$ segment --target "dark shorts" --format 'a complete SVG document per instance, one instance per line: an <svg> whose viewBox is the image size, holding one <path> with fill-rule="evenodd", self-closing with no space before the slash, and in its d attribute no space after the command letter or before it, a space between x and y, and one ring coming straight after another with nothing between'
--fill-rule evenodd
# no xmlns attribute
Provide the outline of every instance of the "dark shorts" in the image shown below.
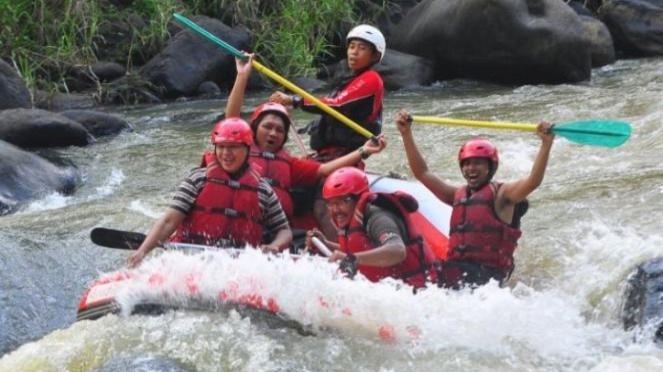
<svg viewBox="0 0 663 372"><path fill-rule="evenodd" d="M310 187L299 187L290 189L290 193L294 207L294 216L302 216L306 214L311 211L314 203L316 199L322 199L322 193L321 195L322 185L322 181L318 186Z"/></svg>

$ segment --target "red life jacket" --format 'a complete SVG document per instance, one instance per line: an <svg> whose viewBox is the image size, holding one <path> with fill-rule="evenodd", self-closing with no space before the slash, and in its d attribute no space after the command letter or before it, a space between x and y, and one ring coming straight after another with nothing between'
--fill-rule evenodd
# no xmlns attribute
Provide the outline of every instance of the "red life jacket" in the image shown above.
<svg viewBox="0 0 663 372"><path fill-rule="evenodd" d="M380 75L377 71L367 68L367 69L338 83L330 96L320 99L324 102L374 135L380 135L382 127L382 116L384 89L384 84ZM312 124L309 129L310 139L310 147L314 150L318 151L328 148L338 148L340 153L339 157L353 151L365 143L366 138L329 115L321 112L307 100L302 107L303 111L322 113L321 117Z"/></svg>
<svg viewBox="0 0 663 372"><path fill-rule="evenodd" d="M499 219L494 209L494 204L497 193L501 184L492 182L468 196L469 192L466 187L459 189L455 195L450 224L450 233L448 261L471 261L487 267L500 270L507 277L513 268L513 256L518 240L522 234L521 230L513 227Z"/></svg>
<svg viewBox="0 0 663 372"><path fill-rule="evenodd" d="M292 219L294 212L293 202L289 191L291 184L290 154L284 148L275 153L262 151L255 145L251 147L249 162L251 165L260 175L264 179L271 185L277 196L288 219Z"/></svg>
<svg viewBox="0 0 663 372"><path fill-rule="evenodd" d="M202 189L196 199L191 211L178 227L175 235L170 241L209 245L228 245L219 243L225 240L233 241L231 244L240 245L248 244L257 247L262 241L262 213L259 203L258 192L259 176L250 166L238 180L231 180L229 175L218 162L214 153L207 152L203 161L207 168L207 176Z"/></svg>
<svg viewBox="0 0 663 372"><path fill-rule="evenodd" d="M412 196L401 191L391 193L363 193L357 203L354 216L348 227L339 231L338 240L342 252L354 254L371 250L375 248L366 232L364 224L364 212L369 203L388 210L401 217L405 223L408 236L403 238L406 248L406 259L399 264L389 267L381 267L362 265L358 265L358 270L368 279L375 282L387 277L391 277L402 280L416 288L423 287L428 279L435 280L436 272L431 267L435 258L433 253L424 241L416 226L412 222L410 215L418 209L418 203Z"/></svg>

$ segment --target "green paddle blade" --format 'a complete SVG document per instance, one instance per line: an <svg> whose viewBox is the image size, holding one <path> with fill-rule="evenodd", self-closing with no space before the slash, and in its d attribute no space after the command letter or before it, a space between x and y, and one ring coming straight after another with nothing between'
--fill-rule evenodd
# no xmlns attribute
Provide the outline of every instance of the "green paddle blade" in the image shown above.
<svg viewBox="0 0 663 372"><path fill-rule="evenodd" d="M552 132L571 141L576 143L614 148L620 146L630 138L631 130L629 123L620 121L596 120L586 120L553 125Z"/></svg>

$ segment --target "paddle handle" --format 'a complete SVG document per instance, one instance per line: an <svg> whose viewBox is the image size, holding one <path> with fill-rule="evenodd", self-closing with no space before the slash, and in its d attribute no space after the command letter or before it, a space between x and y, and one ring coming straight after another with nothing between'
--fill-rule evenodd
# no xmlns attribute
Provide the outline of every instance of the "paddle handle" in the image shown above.
<svg viewBox="0 0 663 372"><path fill-rule="evenodd" d="M537 132L537 124L521 123L498 122L471 120L455 119L423 116L412 116L413 122L424 123L441 124L463 126L500 129L509 129L533 132Z"/></svg>
<svg viewBox="0 0 663 372"><path fill-rule="evenodd" d="M330 257L332 254L331 250L320 240L316 237L312 237L312 242L321 253L327 257Z"/></svg>
<svg viewBox="0 0 663 372"><path fill-rule="evenodd" d="M301 138L293 122L290 125L290 129L292 136L301 152L304 157L308 157L308 151Z"/></svg>
<svg viewBox="0 0 663 372"><path fill-rule="evenodd" d="M369 131L327 105L312 95L279 75L257 61L253 60L252 65L256 70L270 78L286 88L310 101L324 112L328 114L368 139L375 139L375 136ZM174 18L202 36L213 42L235 56L245 61L248 57L229 44L225 42L180 14L174 12Z"/></svg>

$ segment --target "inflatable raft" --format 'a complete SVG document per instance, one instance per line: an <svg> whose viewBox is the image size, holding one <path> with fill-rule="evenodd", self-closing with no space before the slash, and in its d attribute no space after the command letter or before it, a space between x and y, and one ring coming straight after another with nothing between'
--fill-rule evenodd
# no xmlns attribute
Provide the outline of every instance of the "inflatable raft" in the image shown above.
<svg viewBox="0 0 663 372"><path fill-rule="evenodd" d="M227 265L214 268L216 277L224 279L215 284L213 296L199 297L201 286L210 287L201 276L210 275L195 267L188 267L184 273L164 265L162 269L153 267L150 272L141 271L145 263L140 268L120 270L103 276L92 283L83 294L78 307L77 320L87 320L99 318L107 314L122 312L126 314L149 313L160 313L165 310L178 308L211 310L226 306L235 306L261 310L288 318L284 306L268 287L270 283L265 283L260 277L261 271L251 271L249 276L228 272L236 269ZM414 217L425 239L439 257L445 257L448 243L448 223L452 209L441 202L420 183L388 177L369 175L371 192L383 192L404 191L414 196L420 205ZM317 307L325 311L337 311L340 317L352 316L352 310L320 297L312 304L307 304L296 312L300 313L306 308ZM170 295L150 296L137 300L121 301L119 296L128 293L130 288L151 288L152 292L168 293ZM384 324L377 324L369 327L381 338L389 340L394 337L394 331ZM176 243L166 247L179 251L202 250L219 251L216 248ZM127 241L127 249L135 249L139 243ZM286 254L289 262L302 256ZM237 255L228 254L226 261L237 260ZM224 281L228 275L234 276L234 280ZM416 335L417 330L402 331ZM309 258L305 259L317 259L325 264L324 258ZM227 252L238 252L241 250L223 250ZM128 310L125 303L131 303ZM138 240L142 234L131 233L138 235Z"/></svg>

